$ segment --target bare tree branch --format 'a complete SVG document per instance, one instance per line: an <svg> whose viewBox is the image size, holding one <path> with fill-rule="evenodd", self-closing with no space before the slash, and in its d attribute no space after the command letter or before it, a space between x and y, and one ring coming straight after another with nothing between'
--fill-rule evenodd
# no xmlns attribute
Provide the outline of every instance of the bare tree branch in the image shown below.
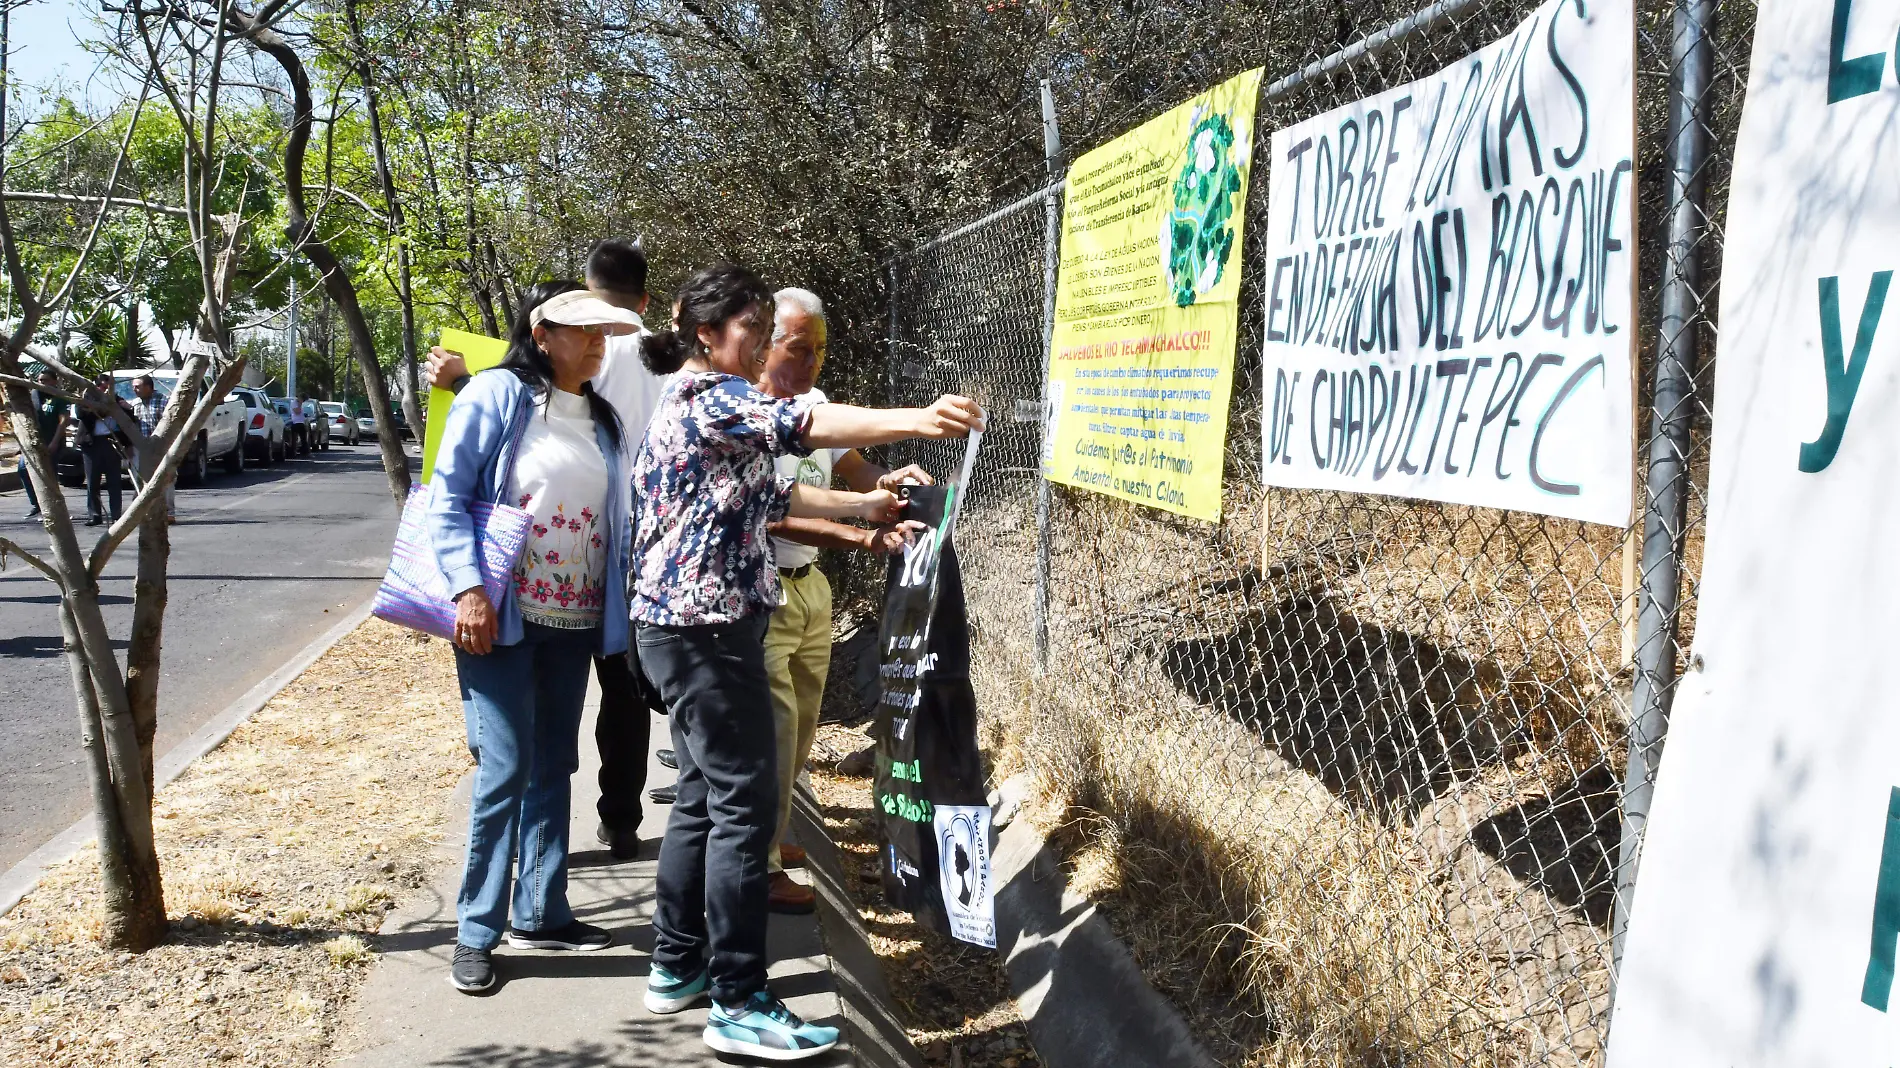
<svg viewBox="0 0 1900 1068"><path fill-rule="evenodd" d="M115 207L130 207L153 213L174 217L186 217L188 213L185 208L128 197L109 194L103 197L40 191L8 190L1 194L7 201L86 204L98 206L102 212Z"/></svg>
<svg viewBox="0 0 1900 1068"><path fill-rule="evenodd" d="M63 587L59 572L52 566L14 541L5 537L0 537L0 569L4 569L4 563L9 556L16 556L40 572L49 580Z"/></svg>

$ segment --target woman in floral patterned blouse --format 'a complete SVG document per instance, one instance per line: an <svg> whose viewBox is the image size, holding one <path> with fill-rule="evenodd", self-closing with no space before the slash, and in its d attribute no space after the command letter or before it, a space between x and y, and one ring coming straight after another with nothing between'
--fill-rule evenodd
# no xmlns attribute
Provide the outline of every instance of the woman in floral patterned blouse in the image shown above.
<svg viewBox="0 0 1900 1068"><path fill-rule="evenodd" d="M766 990L767 858L777 822L777 751L762 642L767 619L780 600L767 525L788 515L893 523L901 505L887 489L861 494L797 485L776 475L775 457L826 447L868 447L916 437L959 438L982 426L981 411L968 399L946 396L929 408L879 410L772 397L755 388L773 322L772 293L753 273L722 263L696 272L679 291L674 328L643 339L642 357L656 374L675 373L649 426L633 479L635 526L629 598L639 662L666 701L679 769L678 793L661 851L653 958L645 1004L652 1012L675 1012L712 995L705 1041L719 1051L784 1059L815 1055L836 1043L836 1030L804 1024Z"/></svg>

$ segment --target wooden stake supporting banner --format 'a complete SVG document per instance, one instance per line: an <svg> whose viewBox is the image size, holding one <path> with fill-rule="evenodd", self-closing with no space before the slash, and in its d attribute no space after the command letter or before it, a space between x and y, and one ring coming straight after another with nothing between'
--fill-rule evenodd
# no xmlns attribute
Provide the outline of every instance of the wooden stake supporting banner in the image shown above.
<svg viewBox="0 0 1900 1068"><path fill-rule="evenodd" d="M1268 571L1273 557L1272 502L1273 489L1263 485L1261 500L1261 536L1259 566L1260 573L1264 577Z"/></svg>
<svg viewBox="0 0 1900 1068"><path fill-rule="evenodd" d="M1634 522L1626 531L1622 549L1621 588L1622 594L1618 610L1621 638L1621 652L1620 667L1626 669L1634 666L1638 637L1639 596L1640 586L1641 526Z"/></svg>

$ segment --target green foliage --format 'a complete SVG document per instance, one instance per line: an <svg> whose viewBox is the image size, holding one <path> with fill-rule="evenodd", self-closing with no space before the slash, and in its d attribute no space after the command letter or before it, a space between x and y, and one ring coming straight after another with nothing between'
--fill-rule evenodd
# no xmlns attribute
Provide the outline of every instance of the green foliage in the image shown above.
<svg viewBox="0 0 1900 1068"><path fill-rule="evenodd" d="M120 312L106 307L81 331L85 345L83 355L76 360L75 369L82 368L91 374L122 368L150 367L157 356L148 339L134 332L133 324Z"/></svg>
<svg viewBox="0 0 1900 1068"><path fill-rule="evenodd" d="M848 0L619 0L610 6L526 7L485 0L324 0L297 9L284 27L312 77L317 120L303 172L314 228L343 262L375 338L378 363L394 371L404 350L402 273L406 262L418 352L444 327L504 330L517 292L542 277L579 275L588 246L600 236L646 236L661 320L670 288L695 266L727 257L760 269L774 285L805 285L825 297L833 316L826 388L843 399L882 400L883 264L893 253L1045 182L1036 82L1052 78L1071 156L1236 72L1264 62L1287 70L1335 45L1308 5L1263 6L1119 1L1087 5ZM284 309L293 283L303 297L306 322L328 313L320 284L284 237L283 151L288 123L281 75L269 61L235 48L226 77L268 89L228 86L216 152L222 172L214 210L243 212L249 228L235 280L235 317L252 323ZM182 218L121 210L110 218L71 321L139 299L167 337L194 327L203 272ZM133 116L129 101L96 113L65 98L43 108L8 146L9 186L98 196ZM185 181L183 134L169 108L154 102L139 114L118 191L175 204ZM56 274L95 215L90 204L19 204L14 217L37 273ZM320 346L323 381L340 388L352 357L341 331ZM369 112L372 87L396 203L385 198Z"/></svg>

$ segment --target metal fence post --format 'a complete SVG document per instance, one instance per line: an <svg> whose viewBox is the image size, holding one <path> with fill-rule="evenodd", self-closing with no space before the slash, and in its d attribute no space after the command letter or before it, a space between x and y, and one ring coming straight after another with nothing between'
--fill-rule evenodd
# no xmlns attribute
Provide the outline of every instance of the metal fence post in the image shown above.
<svg viewBox="0 0 1900 1068"><path fill-rule="evenodd" d="M1655 770L1665 741L1676 676L1682 537L1686 526L1696 371L1699 363L1701 270L1700 248L1705 232L1705 177L1709 140L1706 105L1713 64L1711 33L1717 0L1679 0L1674 11L1668 136L1672 160L1669 233L1662 278L1651 434L1646 476L1648 503L1644 516L1639 619L1627 769L1622 796L1622 830L1616 874L1612 938L1615 975L1620 970L1642 836L1653 794Z"/></svg>
<svg viewBox="0 0 1900 1068"><path fill-rule="evenodd" d="M898 333L899 317L899 273L898 260L894 257L887 266L888 329L887 334L887 403L892 407L904 407L903 399L899 394L900 368L900 357Z"/></svg>
<svg viewBox="0 0 1900 1068"><path fill-rule="evenodd" d="M1040 88L1046 164L1051 185L1046 195L1045 216L1042 399L1045 416L1043 433L1047 434L1048 377L1049 355L1053 336L1060 239L1060 188L1056 183L1061 178L1060 137L1050 80L1043 79ZM1051 540L1050 536L1051 486L1045 472L1039 472L1037 481L1036 518L1037 543L1033 611L1033 648L1037 672L1046 672L1048 659L1048 620Z"/></svg>

